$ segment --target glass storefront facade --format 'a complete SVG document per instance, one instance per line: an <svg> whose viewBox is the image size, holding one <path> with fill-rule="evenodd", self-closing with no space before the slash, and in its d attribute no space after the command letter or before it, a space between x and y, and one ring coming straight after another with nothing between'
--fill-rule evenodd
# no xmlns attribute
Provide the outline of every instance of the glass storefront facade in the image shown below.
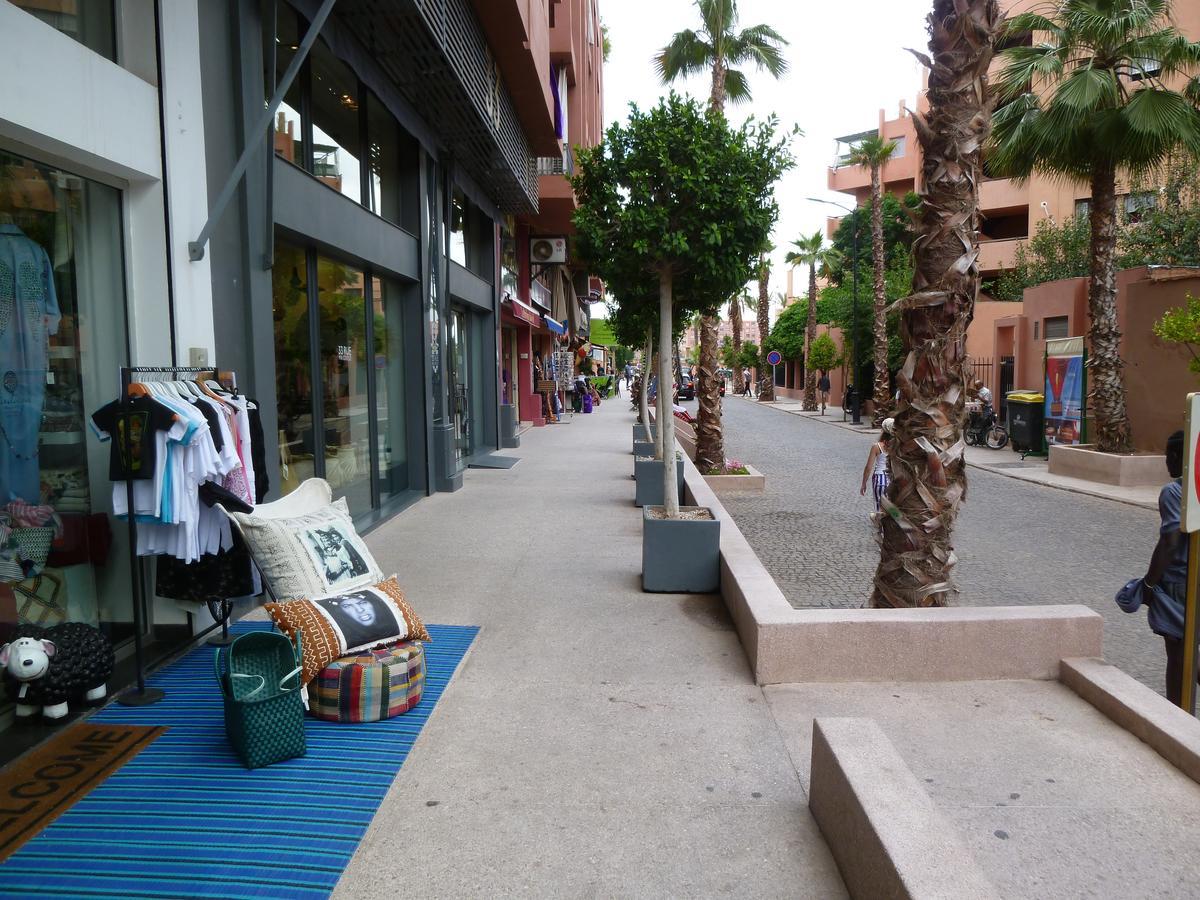
<svg viewBox="0 0 1200 900"><path fill-rule="evenodd" d="M288 493L309 477L324 477L330 484L336 497L346 497L352 514L359 518L420 486L410 476L410 430L408 426L408 357L402 284L313 251L277 242L273 302L282 494Z"/></svg>
<svg viewBox="0 0 1200 900"><path fill-rule="evenodd" d="M8 0L14 4L69 37L109 60L116 61L115 18L114 3L110 0Z"/></svg>
<svg viewBox="0 0 1200 900"><path fill-rule="evenodd" d="M0 150L0 522L7 536L0 543L0 641L13 625L30 623L46 626L75 620L100 627L116 644L132 636L131 578L124 527L112 519L109 444L100 442L86 429L87 416L118 395L117 371L128 360L121 191L37 161ZM20 504L42 508L31 519Z"/></svg>

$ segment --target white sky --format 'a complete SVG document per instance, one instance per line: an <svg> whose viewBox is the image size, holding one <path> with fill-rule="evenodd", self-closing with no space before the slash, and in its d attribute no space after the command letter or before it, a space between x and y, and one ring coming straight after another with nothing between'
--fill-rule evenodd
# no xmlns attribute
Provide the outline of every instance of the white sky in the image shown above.
<svg viewBox="0 0 1200 900"><path fill-rule="evenodd" d="M833 160L835 138L876 127L880 108L895 118L901 99L912 107L921 84L921 67L905 47L926 50L925 17L932 7L930 0L844 0L830 4L813 0L739 0L739 28L769 23L790 42L785 51L791 69L780 81L752 68L747 70L753 101L727 108L727 115L736 125L751 115L761 119L775 112L783 125L798 124L805 133L792 144L797 164L775 188L781 211L772 240L776 247L770 287L773 296L787 286L783 260L791 241L824 228L827 215L841 215L836 208L803 200L810 195L852 205L852 197L827 191L827 168ZM606 124L626 119L630 101L646 109L669 89L662 87L651 60L680 29L700 27L699 15L691 0L599 0L600 17L609 28L612 50L604 71ZM707 103L711 81L706 74L675 86ZM794 278L795 292L802 294L807 290L807 271L797 268Z"/></svg>

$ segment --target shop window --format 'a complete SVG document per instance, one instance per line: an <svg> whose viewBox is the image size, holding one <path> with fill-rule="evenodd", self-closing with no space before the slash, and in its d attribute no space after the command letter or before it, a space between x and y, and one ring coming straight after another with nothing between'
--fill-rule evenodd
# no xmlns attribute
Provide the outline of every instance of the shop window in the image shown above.
<svg viewBox="0 0 1200 900"><path fill-rule="evenodd" d="M1069 337L1069 319L1066 315L1065 316L1049 317L1044 320L1043 333L1045 339L1049 340Z"/></svg>
<svg viewBox="0 0 1200 900"><path fill-rule="evenodd" d="M513 297L518 297L518 264L515 239L509 227L501 227L501 294Z"/></svg>
<svg viewBox="0 0 1200 900"><path fill-rule="evenodd" d="M355 202L362 202L362 125L360 113L361 95L358 79L349 67L335 57L323 41L318 40L311 50L312 130L312 173L321 181Z"/></svg>
<svg viewBox="0 0 1200 900"><path fill-rule="evenodd" d="M304 128L302 91L307 71L302 69L290 86L276 112L274 119L274 152L280 157L307 170L311 170L311 163L304 149ZM297 53L301 37L301 24L295 12L283 4L278 4L275 43L271 44L272 31L270 21L264 21L263 28L265 77L264 98L269 99ZM274 74L270 68L272 54L275 59Z"/></svg>
<svg viewBox="0 0 1200 900"><path fill-rule="evenodd" d="M114 4L109 0L33 0L8 0L13 4L105 58L115 61L116 57Z"/></svg>
<svg viewBox="0 0 1200 900"><path fill-rule="evenodd" d="M371 295L374 335L375 401L378 441L377 461L381 503L402 494L410 488L406 394L407 384L405 369L407 356L405 352L402 291L401 284L387 279L373 278Z"/></svg>
<svg viewBox="0 0 1200 900"><path fill-rule="evenodd" d="M363 271L320 255L317 259L320 344L319 353L322 384L321 392L325 458L324 475L336 497L345 496L353 514L358 515L371 510L369 413L367 365L374 363L374 354L367 345L365 286Z"/></svg>
<svg viewBox="0 0 1200 900"><path fill-rule="evenodd" d="M276 242L274 266L272 270L276 384L281 472L281 494L288 494L306 479L317 474L315 466L317 447L314 439L313 394L307 260L303 249Z"/></svg>
<svg viewBox="0 0 1200 900"><path fill-rule="evenodd" d="M0 152L0 515L8 514L13 501L52 508L59 519L59 538L49 546L55 523L24 523L0 540L0 644L6 641L14 625L29 623L51 626L68 620L98 626L116 643L132 637L132 587L125 528L111 519L110 445L93 438L85 424L89 415L117 397L119 367L128 364L120 191L21 156ZM8 743L0 737L0 761L7 757Z"/></svg>

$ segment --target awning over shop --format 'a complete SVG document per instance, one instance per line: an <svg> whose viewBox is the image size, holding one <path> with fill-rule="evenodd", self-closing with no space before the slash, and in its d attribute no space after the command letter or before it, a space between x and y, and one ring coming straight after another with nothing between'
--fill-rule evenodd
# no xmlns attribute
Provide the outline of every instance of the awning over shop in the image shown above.
<svg viewBox="0 0 1200 900"><path fill-rule="evenodd" d="M502 304L505 309L511 313L513 317L519 320L535 327L539 327L542 323L542 316L536 310L514 297L509 297Z"/></svg>
<svg viewBox="0 0 1200 900"><path fill-rule="evenodd" d="M544 316L543 321L548 328L555 333L561 335L565 335L567 330L565 325L548 316Z"/></svg>

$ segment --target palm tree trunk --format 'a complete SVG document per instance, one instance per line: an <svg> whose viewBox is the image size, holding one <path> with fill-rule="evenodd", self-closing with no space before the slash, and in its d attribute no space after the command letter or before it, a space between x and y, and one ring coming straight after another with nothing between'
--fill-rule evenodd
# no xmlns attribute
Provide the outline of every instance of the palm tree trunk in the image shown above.
<svg viewBox="0 0 1200 900"><path fill-rule="evenodd" d="M875 607L921 607L949 605L958 594L950 576L956 560L951 540L954 523L967 486L962 437L965 389L965 339L979 285L978 250L978 185L981 180L980 150L989 130L991 103L985 83L1000 18L997 0L935 0L929 21L931 66L926 116L913 115L924 153L922 207L915 243L913 293L902 302L901 333L907 357L898 377L901 396L890 457L891 483L884 504L879 540L881 551L870 604Z"/></svg>
<svg viewBox="0 0 1200 900"><path fill-rule="evenodd" d="M722 419L721 415L720 382L717 372L718 364L717 332L718 328L716 317L704 317L701 321L698 391L698 414L696 426L696 464L702 472L722 467L724 463Z"/></svg>
<svg viewBox="0 0 1200 900"><path fill-rule="evenodd" d="M742 314L742 295L738 294L730 303L729 310L732 333L732 343L735 354L740 354L742 343L742 336L741 334L743 325Z"/></svg>
<svg viewBox="0 0 1200 900"><path fill-rule="evenodd" d="M769 282L770 270L763 265L760 269L760 273L758 281L759 293L757 314L759 331L759 363L758 367L759 381L759 401L774 401L774 387L773 378L770 373L771 368L766 361L767 350L766 345L770 331L769 308Z"/></svg>
<svg viewBox="0 0 1200 900"><path fill-rule="evenodd" d="M874 284L874 309L873 332L874 354L874 423L878 426L890 411L892 405L888 367L887 352L885 268L886 266L882 217L882 191L880 166L875 164L871 167L872 223L872 249Z"/></svg>
<svg viewBox="0 0 1200 900"><path fill-rule="evenodd" d="M817 370L810 364L812 349L816 336L816 325L817 278L816 265L814 262L810 267L809 286L809 295L806 328L805 381L803 407L804 411L814 411L818 410L817 395Z"/></svg>
<svg viewBox="0 0 1200 900"><path fill-rule="evenodd" d="M712 71L710 101L710 109L723 115L726 96L725 83L727 67L722 59L718 58L713 61Z"/></svg>
<svg viewBox="0 0 1200 900"><path fill-rule="evenodd" d="M1093 173L1090 222L1091 226L1089 301L1090 388L1088 398L1094 414L1096 447L1102 452L1125 453L1132 449L1120 346L1121 335L1117 320L1115 271L1116 217L1115 172L1112 168L1102 168Z"/></svg>
<svg viewBox="0 0 1200 900"><path fill-rule="evenodd" d="M663 350L672 344L672 313L673 309L672 288L672 273L667 270L660 273L660 317L659 388L658 392L660 412L657 431L662 443L665 514L667 518L679 518L679 505L675 457L675 445L671 365L670 354Z"/></svg>

